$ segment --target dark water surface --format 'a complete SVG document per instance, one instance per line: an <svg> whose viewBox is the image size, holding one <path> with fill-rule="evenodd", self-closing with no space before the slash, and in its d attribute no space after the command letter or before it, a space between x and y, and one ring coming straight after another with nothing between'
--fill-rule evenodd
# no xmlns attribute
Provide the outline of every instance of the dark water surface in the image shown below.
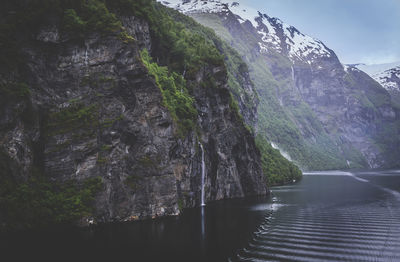
<svg viewBox="0 0 400 262"><path fill-rule="evenodd" d="M185 261L226 261L229 256L235 255L237 250L247 245L250 240L268 212L270 197L231 200L209 203L206 207L185 210L182 216L146 221L105 225L86 229L60 229L47 232L27 232L0 237L0 262L9 260L1 260L5 253L15 261L75 261Z"/></svg>
<svg viewBox="0 0 400 262"><path fill-rule="evenodd" d="M0 237L0 261L176 261L341 261L400 261L400 171L382 171L380 172L327 172L306 174L301 182L292 185L273 188L271 197L224 201L207 204L206 208L188 209L180 218L170 218L148 221L109 225L86 229L61 229L48 232L27 232Z"/></svg>
<svg viewBox="0 0 400 262"><path fill-rule="evenodd" d="M278 187L273 189L275 209L271 217L266 218L247 247L238 252L237 261L400 261L400 173L395 171L382 171L380 172L334 172L312 173L306 174L301 182L295 185Z"/></svg>

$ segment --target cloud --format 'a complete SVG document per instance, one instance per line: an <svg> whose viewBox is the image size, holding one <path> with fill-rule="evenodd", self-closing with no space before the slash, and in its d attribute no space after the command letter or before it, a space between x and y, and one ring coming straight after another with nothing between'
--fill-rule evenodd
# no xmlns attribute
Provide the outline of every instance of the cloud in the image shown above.
<svg viewBox="0 0 400 262"><path fill-rule="evenodd" d="M395 62L400 61L400 57L398 54L390 53L387 51L382 51L384 52L379 52L372 54L367 55L362 57L361 60L363 63L371 65L372 64L382 64L391 63Z"/></svg>

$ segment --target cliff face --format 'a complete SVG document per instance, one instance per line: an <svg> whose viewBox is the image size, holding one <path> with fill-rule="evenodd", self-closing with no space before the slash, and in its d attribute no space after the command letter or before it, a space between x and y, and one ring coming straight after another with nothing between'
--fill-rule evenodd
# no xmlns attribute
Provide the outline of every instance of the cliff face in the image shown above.
<svg viewBox="0 0 400 262"><path fill-rule="evenodd" d="M371 76L379 83L391 94L392 100L394 105L396 105L396 108L400 108L400 66L395 66L395 67L385 70Z"/></svg>
<svg viewBox="0 0 400 262"><path fill-rule="evenodd" d="M320 41L303 34L295 28L267 15L246 10L237 3L230 1L177 1L167 5L187 14L203 25L210 27L240 53L249 66L251 77L260 96L260 106L258 110L258 131L289 154L291 158L304 169L366 168L391 167L396 165L400 151L396 148L399 144L398 134L400 129L397 110L391 102L389 93L381 87L366 74L352 67L343 66L333 51L328 48Z"/></svg>
<svg viewBox="0 0 400 262"><path fill-rule="evenodd" d="M324 128L324 130L333 142L339 155L342 154L349 166L359 165L372 168L387 167L393 166L396 162L389 154L399 155L399 151L391 145L400 143L396 137L398 126L396 126L396 112L391 104L389 94L364 73L354 68L347 68L343 69L336 57L325 61L318 61L315 66L306 67L297 65L293 66L295 86L298 90L301 99L309 105ZM392 142L382 140L390 133L392 133Z"/></svg>
<svg viewBox="0 0 400 262"><path fill-rule="evenodd" d="M177 131L178 127L165 105L161 91L143 63L140 54L143 49L152 52L153 41L148 22L133 16L120 17L125 30L130 37L124 38L117 34L91 33L79 40L62 33L62 29L55 24L45 24L32 33L20 49L27 61L17 75L3 73L0 119L0 145L2 169L1 180L10 179L19 183L27 181L33 168L38 169L51 181L66 183L71 180L84 181L91 178L100 178L103 186L94 197L92 217L99 222L134 220L150 217L179 214L181 208L200 205L202 156L199 144L204 146L206 172L205 187L205 202L221 199L263 194L267 192L265 180L261 167L259 152L255 145L254 138L231 105L231 96L227 84L228 78L225 68L209 64L196 73L196 80L191 82L194 105L198 112L195 130L179 135ZM216 86L205 86L201 84L206 76L215 79ZM14 93L6 92L11 88L27 92ZM24 84L9 84L19 82Z"/></svg>

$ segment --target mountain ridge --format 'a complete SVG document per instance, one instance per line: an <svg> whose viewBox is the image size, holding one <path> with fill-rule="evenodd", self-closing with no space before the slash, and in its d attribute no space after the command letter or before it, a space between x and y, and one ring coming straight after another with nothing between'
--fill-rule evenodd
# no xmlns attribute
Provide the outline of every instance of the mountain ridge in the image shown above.
<svg viewBox="0 0 400 262"><path fill-rule="evenodd" d="M391 91L400 92L400 66L396 66L398 67L391 68L384 71L380 73L373 75L373 78L383 86L386 90Z"/></svg>
<svg viewBox="0 0 400 262"><path fill-rule="evenodd" d="M246 66L239 56L210 30L197 23L192 19L151 0L92 1L29 1L19 2L10 0L1 12L0 37L2 41L0 73L0 230L45 227L59 223L86 225L98 223L119 222L179 215L184 208L199 206L202 202L256 195L265 195L268 191L267 178L264 172L265 161L271 164L271 170L284 183L301 176L300 170L262 142L256 141L252 130L256 117L257 97Z"/></svg>
<svg viewBox="0 0 400 262"><path fill-rule="evenodd" d="M288 153L293 160L305 169L379 167L397 165L396 158L390 158L390 150L400 154L391 144L399 145L396 133L399 127L397 123L398 111L390 103L390 94L366 74L351 67L343 66L334 52L318 40L301 33L294 27L287 25L277 18L273 18L255 11L248 12L242 9L238 2L228 1L210 1L213 5L226 3L218 10L202 9L202 4L207 5L208 1L174 1L167 6L176 7L183 13L186 7L191 6L190 12L185 12L202 24L213 28L219 35L239 52L249 65L251 76L261 97L258 130L272 142ZM394 140L390 143L383 138L390 133Z"/></svg>
<svg viewBox="0 0 400 262"><path fill-rule="evenodd" d="M387 90L391 95L393 103L397 108L400 108L400 65L397 66L392 68L391 68L376 74L372 76L377 82L381 84L381 86Z"/></svg>
<svg viewBox="0 0 400 262"><path fill-rule="evenodd" d="M273 45L277 49L283 52L289 53L289 56L294 59L302 59L307 58L310 54L315 53L321 56L336 56L333 51L326 47L324 43L317 39L302 33L296 28L283 22L283 21L276 17L271 17L258 11L253 10L247 7L242 8L240 3L237 1L229 1L211 0L212 1L199 0L187 1L177 0L171 1L158 1L163 4L179 11L185 14L208 13L215 13L226 14L231 11L237 18L242 23L250 22L254 28L259 29L258 34L262 36L261 41L259 43L261 50L268 50L263 45ZM312 60L307 60L308 64L312 62ZM282 35L279 38L276 34ZM267 24L263 22L267 20ZM283 35L284 39L281 39Z"/></svg>
<svg viewBox="0 0 400 262"><path fill-rule="evenodd" d="M363 71L369 75L373 77L375 75L382 72L395 67L400 66L400 61L395 62L380 64L366 64L362 63L350 64L354 66Z"/></svg>

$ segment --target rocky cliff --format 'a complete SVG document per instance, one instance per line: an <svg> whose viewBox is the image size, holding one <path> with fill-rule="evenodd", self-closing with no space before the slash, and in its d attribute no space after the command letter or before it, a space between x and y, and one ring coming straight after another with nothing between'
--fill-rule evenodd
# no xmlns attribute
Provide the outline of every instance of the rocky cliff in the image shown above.
<svg viewBox="0 0 400 262"><path fill-rule="evenodd" d="M149 1L136 9L133 2L131 8L139 12L117 9L114 2L106 6L100 2L92 1L96 6L62 7L62 21L56 16L38 16L29 31L2 31L3 36L12 37L14 50L22 62L11 65L12 60L5 60L10 65L2 66L0 95L0 157L2 186L0 199L2 204L17 204L35 184L31 182L37 172L48 181L63 185L74 182L82 194L91 193L92 197L78 198L90 207L76 217L84 216L90 222L124 221L179 214L182 208L199 205L201 193L201 144L204 148L205 162L205 196L206 202L220 199L265 194L267 190L259 153L252 134L246 127L235 106L228 84L228 73L224 63L203 62L201 67L193 69L182 78L177 74L172 74L171 68L160 52L160 45L163 36L154 27L158 22L150 18L149 14L165 16L164 8ZM2 14L4 25L12 25L15 17L28 11L35 4L29 1L27 5L22 7L10 2ZM89 25L99 11L108 13L107 8L116 12L101 21L111 20L105 27L88 29L81 31L82 25ZM194 116L190 115L190 126L180 118L188 112L173 111L169 99L188 102L185 108L193 108ZM149 66L158 70L170 70L167 78L177 82L168 87L164 86L158 76L152 73ZM1 218L4 226L10 223L14 209L3 205ZM99 182L95 191L84 191L84 184L94 178ZM60 186L55 189L59 195L73 197ZM143 56L144 51L152 55L147 64ZM180 80L184 85L170 94L170 88L176 88ZM11 193L21 189L20 185L24 185L18 195ZM84 17L91 12L95 12L93 17ZM251 88L248 81L244 81L247 89ZM252 122L250 113L246 120Z"/></svg>
<svg viewBox="0 0 400 262"><path fill-rule="evenodd" d="M229 1L182 1L176 0L163 3L189 15L204 25L210 27L240 53L249 66L252 79L260 96L260 106L258 110L258 131L284 151L297 163L305 169L366 168L390 167L398 165L399 153L399 117L397 109L390 101L390 95L366 74L353 67L343 66L333 51L327 47L320 41L302 33L294 27L286 24L280 20L242 6L239 2Z"/></svg>

